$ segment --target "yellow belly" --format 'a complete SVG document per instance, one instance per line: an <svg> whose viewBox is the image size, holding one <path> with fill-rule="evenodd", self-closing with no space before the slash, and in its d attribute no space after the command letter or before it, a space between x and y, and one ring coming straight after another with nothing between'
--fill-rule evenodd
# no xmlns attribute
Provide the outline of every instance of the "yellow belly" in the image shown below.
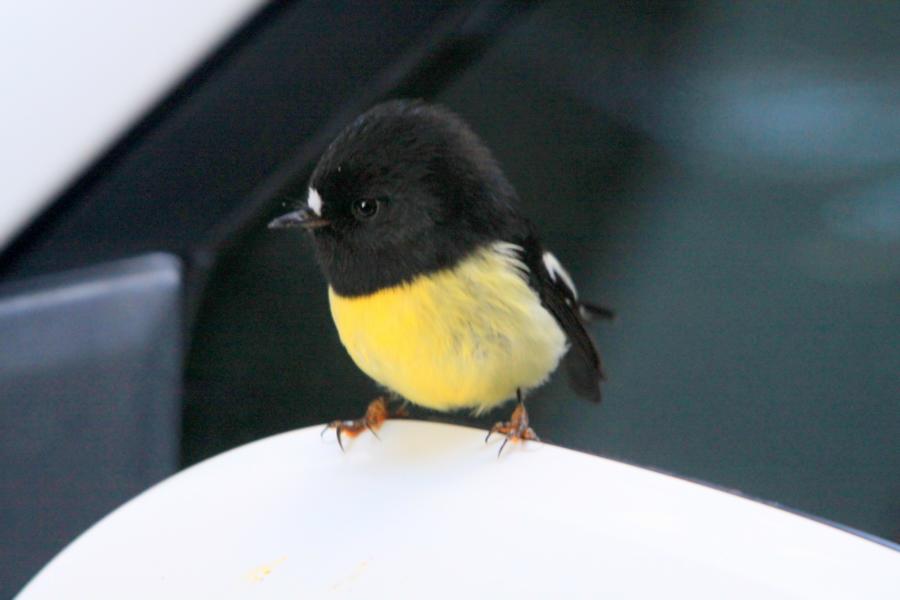
<svg viewBox="0 0 900 600"><path fill-rule="evenodd" d="M373 379L414 403L437 410L472 408L479 413L515 396L517 387L526 390L540 385L556 367L566 348L566 336L525 280L513 245L497 243L476 253L452 269L420 277L409 283L381 290L368 296L348 298L329 290L331 312L342 342L357 365Z"/></svg>

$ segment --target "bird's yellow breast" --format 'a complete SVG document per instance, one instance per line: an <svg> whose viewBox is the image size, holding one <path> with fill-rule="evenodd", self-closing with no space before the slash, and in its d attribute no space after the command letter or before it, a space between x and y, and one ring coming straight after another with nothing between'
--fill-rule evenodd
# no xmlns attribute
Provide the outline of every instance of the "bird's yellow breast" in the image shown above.
<svg viewBox="0 0 900 600"><path fill-rule="evenodd" d="M357 365L372 378L414 403L438 410L469 408L479 411L486 410L514 396L518 387L524 390L540 385L555 368L566 349L565 335L552 316L541 304L538 296L527 284L515 245L498 243L475 253L453 268L419 277L409 283L387 288L363 297L342 297L329 288L331 312L342 342Z"/></svg>

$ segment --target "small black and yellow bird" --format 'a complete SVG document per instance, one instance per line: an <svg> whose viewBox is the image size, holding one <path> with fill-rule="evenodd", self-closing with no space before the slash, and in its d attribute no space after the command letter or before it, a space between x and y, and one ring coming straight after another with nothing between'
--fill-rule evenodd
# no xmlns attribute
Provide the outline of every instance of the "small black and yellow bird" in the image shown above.
<svg viewBox="0 0 900 600"><path fill-rule="evenodd" d="M594 317L609 318L610 310L582 302L569 275L554 256L543 249L532 224L517 211L518 196L486 146L461 119L447 109L419 101L396 101L383 102L354 120L328 147L311 176L306 205L271 222L269 228L302 227L312 233L318 261L327 279L331 313L342 342L357 366L382 386L410 402L439 411L470 409L477 414L516 397L519 401L510 421L493 426L509 440L536 439L522 401L524 393L544 383L563 357L574 391L593 400L600 401L601 362L584 324ZM361 419L331 422L338 436L376 429L389 414L387 400L378 398Z"/></svg>

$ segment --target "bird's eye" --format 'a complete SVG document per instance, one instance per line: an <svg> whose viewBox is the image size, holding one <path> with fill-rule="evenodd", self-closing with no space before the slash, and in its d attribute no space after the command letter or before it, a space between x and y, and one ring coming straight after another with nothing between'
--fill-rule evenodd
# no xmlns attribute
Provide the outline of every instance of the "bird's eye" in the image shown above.
<svg viewBox="0 0 900 600"><path fill-rule="evenodd" d="M379 206L378 200L374 199L359 199L354 202L352 209L357 219L364 220L371 219L378 212Z"/></svg>

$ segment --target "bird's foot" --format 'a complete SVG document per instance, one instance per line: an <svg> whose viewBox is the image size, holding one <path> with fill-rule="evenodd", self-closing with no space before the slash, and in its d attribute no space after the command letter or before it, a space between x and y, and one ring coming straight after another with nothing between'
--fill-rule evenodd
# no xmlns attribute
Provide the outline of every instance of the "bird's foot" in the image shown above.
<svg viewBox="0 0 900 600"><path fill-rule="evenodd" d="M342 436L346 435L353 438L367 429L378 439L377 431L387 418L408 416L403 406L397 408L392 414L389 407L388 398L381 396L371 401L364 416L354 420L335 420L326 425L322 432L322 436L328 429L335 429L338 443L342 451L344 450Z"/></svg>
<svg viewBox="0 0 900 600"><path fill-rule="evenodd" d="M498 457L501 455L507 443L511 440L515 442L526 440L541 441L529 424L528 415L520 394L519 401L511 416L510 420L505 422L497 422L490 430L485 439L487 443L494 433L499 433L506 436L498 451Z"/></svg>

